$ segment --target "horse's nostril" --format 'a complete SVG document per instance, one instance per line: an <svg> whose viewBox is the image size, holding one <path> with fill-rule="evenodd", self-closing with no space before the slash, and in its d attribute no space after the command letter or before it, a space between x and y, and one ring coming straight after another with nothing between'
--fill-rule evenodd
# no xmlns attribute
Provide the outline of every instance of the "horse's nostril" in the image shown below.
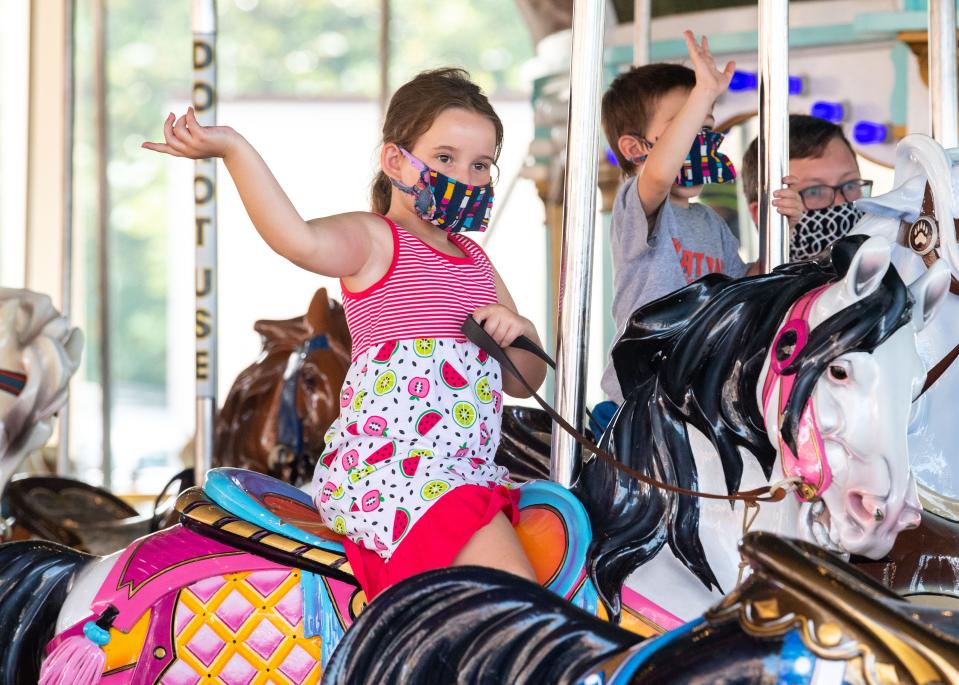
<svg viewBox="0 0 959 685"><path fill-rule="evenodd" d="M899 522L901 529L905 530L917 528L921 523L921 512L917 509L908 506L899 517Z"/></svg>
<svg viewBox="0 0 959 685"><path fill-rule="evenodd" d="M873 522L881 522L886 518L885 508L882 502L873 496L859 492L850 492L847 497L847 510L850 515L862 524L867 524Z"/></svg>

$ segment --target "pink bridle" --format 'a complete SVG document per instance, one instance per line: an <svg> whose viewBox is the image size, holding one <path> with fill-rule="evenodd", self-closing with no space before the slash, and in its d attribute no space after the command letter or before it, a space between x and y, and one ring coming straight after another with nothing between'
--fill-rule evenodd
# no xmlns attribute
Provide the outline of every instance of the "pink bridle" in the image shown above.
<svg viewBox="0 0 959 685"><path fill-rule="evenodd" d="M777 425L780 429L779 444L784 475L788 478L799 477L801 482L795 493L801 501L809 501L819 497L830 486L832 474L826 457L825 448L816 420L812 397L807 402L803 409L795 439L797 450L795 455L781 436L782 414L792 392L796 378L795 372L784 376L783 371L799 356L807 343L810 330L808 320L814 303L829 286L823 286L807 293L794 303L789 313L786 324L780 329L769 351L769 369L762 392L763 415L766 415L775 384L779 380L779 402L777 410ZM777 359L776 353L785 335L795 335L794 347L788 357L782 360Z"/></svg>

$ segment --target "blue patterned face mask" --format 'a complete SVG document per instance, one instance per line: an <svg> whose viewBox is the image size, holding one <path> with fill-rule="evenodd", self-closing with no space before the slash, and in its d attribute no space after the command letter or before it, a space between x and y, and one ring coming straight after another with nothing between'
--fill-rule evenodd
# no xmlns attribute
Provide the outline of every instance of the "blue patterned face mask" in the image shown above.
<svg viewBox="0 0 959 685"><path fill-rule="evenodd" d="M712 183L726 183L733 182L737 176L732 161L724 154L717 151L724 138L723 134L708 128L703 128L694 140L681 169L674 181L674 185L682 187L692 187ZM644 138L638 137L648 148L653 148L653 143ZM647 159L647 155L643 155L631 161L636 162L643 162Z"/></svg>
<svg viewBox="0 0 959 685"><path fill-rule="evenodd" d="M402 147L400 151L421 175L411 187L394 179L390 179L393 185L400 190L413 196L415 211L419 217L451 233L466 231L485 231L488 225L493 198L493 188L491 184L479 186L466 184L448 177L429 167Z"/></svg>
<svg viewBox="0 0 959 685"><path fill-rule="evenodd" d="M721 133L705 128L695 138L674 184L683 187L692 187L712 183L729 183L734 181L736 177L735 169L730 159L724 154L717 151L724 137Z"/></svg>

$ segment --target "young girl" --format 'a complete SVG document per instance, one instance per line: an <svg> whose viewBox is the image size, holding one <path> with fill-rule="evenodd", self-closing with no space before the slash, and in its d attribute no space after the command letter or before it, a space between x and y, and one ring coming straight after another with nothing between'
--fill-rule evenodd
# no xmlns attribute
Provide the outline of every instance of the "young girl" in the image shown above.
<svg viewBox="0 0 959 685"><path fill-rule="evenodd" d="M486 97L461 69L442 69L421 74L395 92L384 120L380 170L373 184L372 212L356 212L303 221L253 146L230 127L200 127L191 108L176 121L171 113L164 125L165 144L144 143L144 148L190 159L222 157L256 229L271 248L302 268L341 279L344 305L353 343L353 361L340 397L341 413L327 434L327 446L314 475L314 498L326 525L347 537L344 543L351 567L370 600L384 588L416 573L450 565L482 565L536 579L515 533L518 494L504 469L492 461L499 442L503 390L514 397L527 395L514 378L503 378L498 363L460 336L461 323L472 314L502 347L523 334L539 342L532 323L518 314L511 296L482 249L459 232L486 229L493 196L491 171L502 145L502 124ZM545 378L545 364L526 352L511 349L507 353L534 387Z"/></svg>

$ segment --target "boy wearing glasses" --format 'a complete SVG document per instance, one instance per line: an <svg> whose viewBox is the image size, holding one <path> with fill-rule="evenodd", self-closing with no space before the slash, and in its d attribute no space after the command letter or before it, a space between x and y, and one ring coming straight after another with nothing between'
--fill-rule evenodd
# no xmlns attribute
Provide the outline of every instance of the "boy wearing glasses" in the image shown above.
<svg viewBox="0 0 959 685"><path fill-rule="evenodd" d="M642 305L674 291L707 274L717 272L738 278L747 271L738 254L739 244L722 218L706 205L689 201L701 192L703 184L733 182L736 173L727 156L717 152L722 136L712 130L714 101L727 89L735 64L718 69L705 36L698 44L690 31L684 33L693 69L680 65L660 63L634 68L615 78L602 100L602 121L606 137L626 178L616 195L612 213L611 236L614 287L612 310L617 328L622 331L633 312ZM616 404L624 401L613 365L609 361L601 382L604 391Z"/></svg>
<svg viewBox="0 0 959 685"><path fill-rule="evenodd" d="M834 242L848 233L864 214L852 204L856 200L870 195L872 182L861 178L855 154L841 127L816 117L795 114L790 116L790 148L789 175L782 180L787 187L773 192L773 204L782 215L786 216L791 230L790 261L809 260L818 257ZM758 223L758 140L754 140L746 151L741 169L743 188L753 220Z"/></svg>

